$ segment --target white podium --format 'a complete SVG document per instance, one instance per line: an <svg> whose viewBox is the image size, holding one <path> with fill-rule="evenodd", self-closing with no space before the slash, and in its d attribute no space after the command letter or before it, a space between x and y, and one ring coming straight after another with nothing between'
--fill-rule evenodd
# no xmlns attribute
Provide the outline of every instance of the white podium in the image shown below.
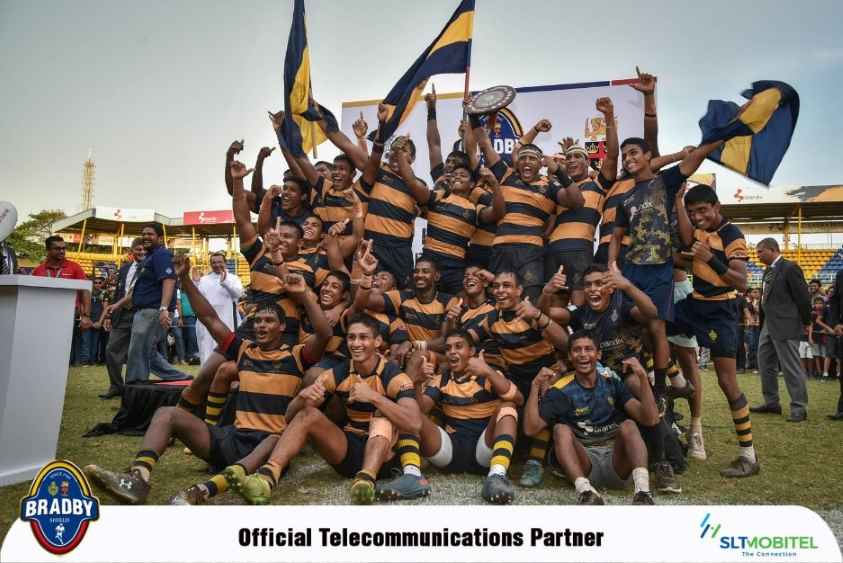
<svg viewBox="0 0 843 563"><path fill-rule="evenodd" d="M91 290L91 281L61 279L20 275L0 275L0 486L27 481L33 478L41 468L55 457L64 401L72 336L75 302L77 290Z"/></svg>

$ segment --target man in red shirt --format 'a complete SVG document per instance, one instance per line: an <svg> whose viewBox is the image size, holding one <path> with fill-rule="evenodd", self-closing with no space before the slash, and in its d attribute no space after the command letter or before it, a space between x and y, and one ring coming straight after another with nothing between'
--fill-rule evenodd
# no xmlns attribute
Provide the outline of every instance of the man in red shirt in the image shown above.
<svg viewBox="0 0 843 563"><path fill-rule="evenodd" d="M68 279L86 280L88 279L80 265L65 258L66 250L66 244L62 237L54 235L47 238L45 242L47 254L46 259L33 270L32 275L37 276ZM91 290L80 290L77 295L76 310L80 317L79 330L86 330L92 327L92 322L90 318L91 296Z"/></svg>

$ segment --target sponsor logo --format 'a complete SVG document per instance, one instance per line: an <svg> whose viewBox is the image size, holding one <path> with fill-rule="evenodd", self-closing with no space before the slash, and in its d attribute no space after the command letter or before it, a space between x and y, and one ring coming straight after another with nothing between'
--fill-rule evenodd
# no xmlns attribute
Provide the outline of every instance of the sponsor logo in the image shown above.
<svg viewBox="0 0 843 563"><path fill-rule="evenodd" d="M519 120L513 112L508 108L504 108L497 112L497 116L494 125L490 128L488 122L488 115L481 116L481 123L489 132L489 137L495 151L510 162L512 153L516 144L523 134L523 130Z"/></svg>
<svg viewBox="0 0 843 563"><path fill-rule="evenodd" d="M91 494L91 487L81 470L74 463L64 460L56 460L44 467L34 479L29 491L29 495L21 500L20 520L30 523L35 538L44 549L54 554L65 554L74 549L84 538L89 522L99 519L99 500Z"/></svg>
<svg viewBox="0 0 843 563"><path fill-rule="evenodd" d="M812 549L818 549L814 536L806 535L732 535L721 529L721 524L714 522L711 518L711 513L706 513L699 525L701 532L699 538L704 541L714 541L721 550L739 550L741 556L746 558L761 557L796 557L799 550Z"/></svg>

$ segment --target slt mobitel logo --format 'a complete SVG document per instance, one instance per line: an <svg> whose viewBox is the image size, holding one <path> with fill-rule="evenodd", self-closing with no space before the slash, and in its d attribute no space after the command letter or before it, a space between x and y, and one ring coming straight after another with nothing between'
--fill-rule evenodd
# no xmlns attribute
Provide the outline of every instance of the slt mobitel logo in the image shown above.
<svg viewBox="0 0 843 563"><path fill-rule="evenodd" d="M34 536L43 548L53 554L66 554L79 545L86 533L89 522L99 519L99 500L91 494L91 487L81 470L74 463L64 460L56 460L43 467L31 484L28 496L21 499L20 520L30 523Z"/></svg>
<svg viewBox="0 0 843 563"><path fill-rule="evenodd" d="M789 535L729 535L721 532L721 524L711 521L711 513L707 513L699 525L701 532L699 537L703 540L715 540L720 549L729 550L740 550L743 557L761 557L765 556L794 557L799 554L797 550L818 549L813 536Z"/></svg>

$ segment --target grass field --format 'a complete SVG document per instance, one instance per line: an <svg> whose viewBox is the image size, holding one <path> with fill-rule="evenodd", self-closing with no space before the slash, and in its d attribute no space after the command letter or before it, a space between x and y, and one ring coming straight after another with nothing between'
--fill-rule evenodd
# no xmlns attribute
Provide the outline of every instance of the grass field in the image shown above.
<svg viewBox="0 0 843 563"><path fill-rule="evenodd" d="M783 416L757 415L753 417L753 435L762 466L761 474L750 479L730 480L720 478L718 471L736 455L736 440L728 409L712 372L704 372L704 432L709 459L705 462L690 461L689 470L680 477L684 492L677 496L655 498L658 504L781 504L803 505L818 511L830 524L840 541L843 535L843 423L828 421L824 415L834 412L839 390L837 382L809 382L809 421L799 424L788 424ZM68 459L81 466L94 463L113 469L126 468L141 444L141 438L116 435L82 438L82 434L97 423L110 421L119 406L119 400L103 401L96 396L106 388L107 377L104 366L70 369L57 457ZM331 468L308 449L297 459L273 499L275 504L348 504L348 482L337 477ZM176 491L206 478L206 463L184 453L181 444L168 450L155 469L149 503L162 505ZM432 495L418 504L481 504L480 494L482 479L478 477L441 475L427 468L433 489ZM574 504L575 498L572 486L547 472L542 486L536 489L517 489L516 504ZM19 503L29 485L25 483L0 488L0 539L19 513ZM751 404L757 404L761 397L758 375L739 375L741 385ZM232 493L215 499L217 504L240 504L240 498ZM629 503L629 495L611 493L606 499L613 504ZM102 503L109 504L114 502L101 491L96 491ZM512 474L517 478L522 464L516 461ZM687 416L687 404L677 407ZM787 398L782 382L783 401Z"/></svg>

